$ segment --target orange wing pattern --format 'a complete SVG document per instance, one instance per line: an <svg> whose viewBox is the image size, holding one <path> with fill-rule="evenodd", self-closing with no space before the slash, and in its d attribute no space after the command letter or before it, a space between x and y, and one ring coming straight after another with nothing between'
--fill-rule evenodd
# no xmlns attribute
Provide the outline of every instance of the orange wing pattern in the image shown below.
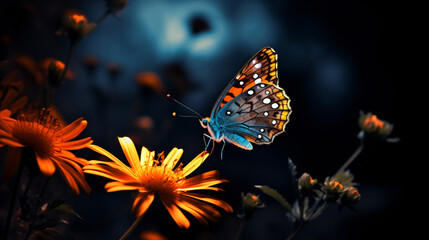
<svg viewBox="0 0 429 240"><path fill-rule="evenodd" d="M262 49L249 60L239 72L233 80L233 83L229 90L225 94L220 104L220 108L243 92L257 84L264 83L277 86L278 85L277 66L277 55L274 50L270 47L266 47Z"/></svg>

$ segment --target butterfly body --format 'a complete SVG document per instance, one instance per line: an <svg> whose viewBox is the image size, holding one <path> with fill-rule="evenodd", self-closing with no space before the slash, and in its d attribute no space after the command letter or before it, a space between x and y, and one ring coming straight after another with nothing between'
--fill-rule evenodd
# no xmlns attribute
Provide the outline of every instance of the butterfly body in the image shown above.
<svg viewBox="0 0 429 240"><path fill-rule="evenodd" d="M225 141L247 150L253 149L252 143L259 144L269 144L273 142L275 136L283 132L288 121L291 111L290 104L290 100L282 88L278 86L277 67L277 55L271 47L265 47L252 57L239 72L233 80L229 83L216 102L209 118L200 119L200 122L203 128L207 128L211 139L216 142Z"/></svg>

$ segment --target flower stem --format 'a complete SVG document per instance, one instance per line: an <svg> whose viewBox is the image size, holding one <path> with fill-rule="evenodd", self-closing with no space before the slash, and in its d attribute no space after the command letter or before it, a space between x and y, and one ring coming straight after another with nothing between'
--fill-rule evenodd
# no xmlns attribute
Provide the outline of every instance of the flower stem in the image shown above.
<svg viewBox="0 0 429 240"><path fill-rule="evenodd" d="M122 236L120 239L120 240L124 240L130 235L140 222L143 218L144 214L142 215L136 219L132 225L130 227Z"/></svg>
<svg viewBox="0 0 429 240"><path fill-rule="evenodd" d="M239 240L244 228L245 224L247 223L247 219L245 217L242 222L241 220L241 222L238 229L236 234L234 240Z"/></svg>
<svg viewBox="0 0 429 240"><path fill-rule="evenodd" d="M305 224L305 222L303 221L301 221L293 233L290 235L289 236L287 239L287 240L291 240L301 231Z"/></svg>
<svg viewBox="0 0 429 240"><path fill-rule="evenodd" d="M334 177L341 173L341 172L345 171L345 170L357 157L363 150L364 149L364 145L362 142L359 146L346 162L341 166L334 176Z"/></svg>
<svg viewBox="0 0 429 240"><path fill-rule="evenodd" d="M17 196L18 189L20 184L22 173L24 168L24 164L23 159L22 159L19 166L13 189L11 200L9 207L6 223L4 234L4 239L7 239L10 226L12 218L14 207L15 209L15 200Z"/></svg>
<svg viewBox="0 0 429 240"><path fill-rule="evenodd" d="M100 24L103 19L111 13L110 9L107 9L101 17L100 15L100 18L95 22L98 26Z"/></svg>

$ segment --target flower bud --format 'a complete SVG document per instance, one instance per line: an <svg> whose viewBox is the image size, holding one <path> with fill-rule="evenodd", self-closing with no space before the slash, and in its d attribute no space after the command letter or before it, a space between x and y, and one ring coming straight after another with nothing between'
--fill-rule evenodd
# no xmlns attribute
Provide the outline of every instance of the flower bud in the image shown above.
<svg viewBox="0 0 429 240"><path fill-rule="evenodd" d="M242 203L243 210L244 212L242 216L243 218L243 216L249 219L253 214L255 211L261 208L265 207L265 206L260 200L259 195L251 194L253 193L247 193L245 196L244 193L241 193Z"/></svg>
<svg viewBox="0 0 429 240"><path fill-rule="evenodd" d="M380 136L386 136L390 134L392 132L393 128L393 124L391 124L385 121L379 120L376 115L374 115L371 113L364 114L362 111L360 114L359 121L359 125L364 132L368 134L372 134Z"/></svg>
<svg viewBox="0 0 429 240"><path fill-rule="evenodd" d="M65 65L63 62L56 60L51 60L51 61L48 68L48 80L50 85L56 87L60 85L64 74L65 69Z"/></svg>
<svg viewBox="0 0 429 240"><path fill-rule="evenodd" d="M328 176L325 180L323 186L322 184L322 188L326 193L327 194L326 197L327 201L335 201L339 199L341 197L345 190L343 186L340 182L335 179L330 179Z"/></svg>
<svg viewBox="0 0 429 240"><path fill-rule="evenodd" d="M88 21L86 17L82 14L74 10L69 10L65 13L63 21L64 30L72 41L74 41L78 40L87 35L96 27L96 23L88 23Z"/></svg>
<svg viewBox="0 0 429 240"><path fill-rule="evenodd" d="M306 191L311 191L316 183L317 183L317 179L313 179L308 173L303 173L299 179L298 180L298 187L301 191L308 192Z"/></svg>
<svg viewBox="0 0 429 240"><path fill-rule="evenodd" d="M361 198L360 194L355 187L347 187L344 192L344 193L341 198L340 201L342 204L348 206L356 204L360 199Z"/></svg>

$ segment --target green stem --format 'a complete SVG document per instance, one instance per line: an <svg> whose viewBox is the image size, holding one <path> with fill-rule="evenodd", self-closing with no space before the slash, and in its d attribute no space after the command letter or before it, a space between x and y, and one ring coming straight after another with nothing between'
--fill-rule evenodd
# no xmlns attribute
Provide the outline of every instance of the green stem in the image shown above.
<svg viewBox="0 0 429 240"><path fill-rule="evenodd" d="M15 207L15 200L17 196L18 189L20 184L22 173L23 173L24 165L23 159L21 159L17 174L17 177L16 177L13 189L11 201L9 207L6 223L4 235L4 239L7 239L8 235L8 233L11 223L13 212L13 211Z"/></svg>
<svg viewBox="0 0 429 240"><path fill-rule="evenodd" d="M132 225L130 227L122 236L120 239L120 240L124 240L130 235L140 222L143 219L144 215L144 214L142 215L136 219Z"/></svg>

